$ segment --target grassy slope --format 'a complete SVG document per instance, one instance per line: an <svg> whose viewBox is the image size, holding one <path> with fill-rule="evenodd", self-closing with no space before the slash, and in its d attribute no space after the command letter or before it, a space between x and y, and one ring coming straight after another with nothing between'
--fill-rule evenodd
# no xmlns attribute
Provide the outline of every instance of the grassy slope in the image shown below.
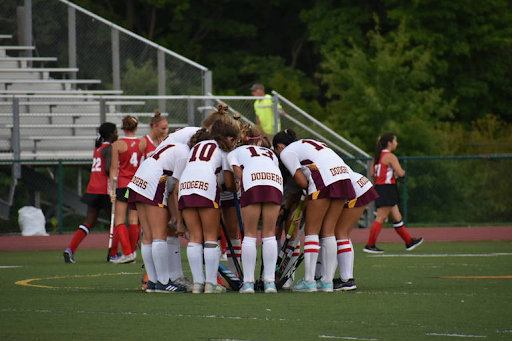
<svg viewBox="0 0 512 341"><path fill-rule="evenodd" d="M356 278L359 289L355 292L306 294L283 292L276 295L242 295L231 292L223 295L161 294L146 294L140 291L139 284L142 271L140 264L116 265L103 262L105 250L80 250L77 256L78 264L63 264L61 253L56 251L24 252L0 252L0 265L25 265L23 268L0 269L0 340L138 340L157 337L163 340L199 340L222 339L265 340L291 339L304 340L320 340L319 335L386 340L453 340L453 337L427 335L433 333L477 335L487 336L488 340L503 340L512 338L511 306L512 300L511 279L439 279L438 276L512 275L511 255L488 257L438 257L418 258L372 257L360 252L362 245L356 245ZM480 242L476 243L426 243L410 254L471 253L512 252L510 242ZM33 278L57 277L65 277L33 281L32 284L59 287L54 289L15 285L16 281ZM386 254L405 254L402 244L386 244ZM90 274L116 274L91 277Z"/></svg>

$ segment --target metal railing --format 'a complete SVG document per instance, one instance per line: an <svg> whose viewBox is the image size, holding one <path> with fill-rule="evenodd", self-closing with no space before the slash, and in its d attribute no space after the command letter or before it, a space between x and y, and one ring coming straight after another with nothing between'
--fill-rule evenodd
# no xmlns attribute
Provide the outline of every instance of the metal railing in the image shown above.
<svg viewBox="0 0 512 341"><path fill-rule="evenodd" d="M212 91L212 74L208 68L113 23L77 5L65 0L19 0L0 3L0 11L8 15L5 19L1 16L0 31L13 35L13 41L17 40L19 45L35 46L37 50L23 52L26 57L31 57L34 52L38 56L58 58L58 65L80 69L77 73L69 73L68 78L100 79L102 81L99 87L114 90L123 90L125 94L154 95L165 95L180 94L201 95ZM160 104L161 111L167 110ZM92 86L98 88L98 84Z"/></svg>
<svg viewBox="0 0 512 341"><path fill-rule="evenodd" d="M512 166L512 155L470 155L468 156L399 156L400 161L406 172L406 177L398 182L401 202L399 206L405 223L411 226L464 226L487 225L487 226L512 225L512 196L512 182L506 175ZM40 192L40 201L45 214L58 218L59 231L74 230L78 223L71 223L68 219L78 211L64 201L68 189L74 189L77 197L86 189L91 159L73 160L56 159L43 161L31 160L14 160L0 160L0 190L7 197L10 172L14 164L22 164L52 179L46 186L52 185L55 190L51 193ZM13 212L29 203L27 196L28 184L37 187L33 180L22 179L11 211ZM358 166L357 159L346 159L346 162L356 170ZM361 226L370 227L372 219L368 219ZM0 232L16 232L17 226L12 230L0 229ZM373 209L369 209L366 215L373 216Z"/></svg>

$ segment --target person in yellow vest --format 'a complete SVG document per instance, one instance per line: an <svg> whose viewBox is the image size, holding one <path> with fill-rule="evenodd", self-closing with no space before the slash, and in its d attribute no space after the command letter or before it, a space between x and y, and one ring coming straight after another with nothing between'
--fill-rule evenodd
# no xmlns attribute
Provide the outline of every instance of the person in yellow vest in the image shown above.
<svg viewBox="0 0 512 341"><path fill-rule="evenodd" d="M272 96L265 93L265 89L263 85L259 83L257 83L251 86L251 95L261 97L263 96L267 98L261 99L257 99L254 103L254 108L256 116L256 125L260 127L264 134L271 138L274 134L275 119L274 114L274 104L272 100ZM281 115L286 115L281 105L278 104L278 110ZM279 116L278 118L278 124L277 131L281 131L281 126Z"/></svg>

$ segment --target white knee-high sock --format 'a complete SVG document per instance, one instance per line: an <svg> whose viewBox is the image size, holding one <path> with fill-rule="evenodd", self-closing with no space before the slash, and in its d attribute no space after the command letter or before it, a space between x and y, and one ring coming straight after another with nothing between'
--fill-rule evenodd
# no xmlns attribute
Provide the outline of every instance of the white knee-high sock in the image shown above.
<svg viewBox="0 0 512 341"><path fill-rule="evenodd" d="M173 281L183 276L182 262L181 257L181 246L178 237L167 237L167 244L169 255L169 269L170 279Z"/></svg>
<svg viewBox="0 0 512 341"><path fill-rule="evenodd" d="M162 284L167 284L169 281L169 264L168 266L169 256L166 241L158 239L154 239L152 243L152 254L153 260L155 267L158 281Z"/></svg>
<svg viewBox="0 0 512 341"><path fill-rule="evenodd" d="M323 266L322 281L326 283L332 282L336 269L337 263L337 247L335 235L330 237L322 238L321 243L324 250L322 262Z"/></svg>
<svg viewBox="0 0 512 341"><path fill-rule="evenodd" d="M217 241L205 241L204 252L205 265L206 273L206 282L209 282L215 284L217 283L217 274L219 266L221 254L221 250L219 245Z"/></svg>
<svg viewBox="0 0 512 341"><path fill-rule="evenodd" d="M141 248L142 250L142 256L144 264L145 269L148 276L148 280L154 283L158 282L157 281L157 274L155 266L153 261L152 250L152 244L142 244Z"/></svg>
<svg viewBox="0 0 512 341"><path fill-rule="evenodd" d="M318 235L306 235L305 239L304 252L305 274L304 278L307 283L310 283L314 281L314 276L316 264L320 247L319 244L319 239Z"/></svg>
<svg viewBox="0 0 512 341"><path fill-rule="evenodd" d="M262 239L262 243L263 263L264 267L263 274L263 280L267 282L275 282L275 271L277 259L277 241L275 237L267 237Z"/></svg>
<svg viewBox="0 0 512 341"><path fill-rule="evenodd" d="M236 258L239 264L240 264L241 260L241 256L242 242L239 238L235 239L230 240L232 244L233 248L235 252ZM228 268L235 274L237 274L237 272L235 264L230 251L229 248L226 253L227 253L228 263Z"/></svg>
<svg viewBox="0 0 512 341"><path fill-rule="evenodd" d="M353 273L354 259L354 255L353 246L350 239L341 239L337 241L337 256L340 275L340 278L344 281L354 278Z"/></svg>
<svg viewBox="0 0 512 341"><path fill-rule="evenodd" d="M203 269L203 245L198 243L189 242L187 248L187 256L189 264L192 274L194 283L199 283L204 284L205 280Z"/></svg>
<svg viewBox="0 0 512 341"><path fill-rule="evenodd" d="M242 259L244 276L243 281L250 283L254 283L254 277L257 254L256 243L257 239L253 237L244 237L242 245Z"/></svg>

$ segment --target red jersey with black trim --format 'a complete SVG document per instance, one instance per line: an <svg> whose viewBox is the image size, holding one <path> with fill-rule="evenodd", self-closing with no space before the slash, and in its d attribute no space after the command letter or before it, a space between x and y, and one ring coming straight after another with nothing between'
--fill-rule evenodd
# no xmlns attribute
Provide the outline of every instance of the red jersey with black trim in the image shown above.
<svg viewBox="0 0 512 341"><path fill-rule="evenodd" d="M121 139L127 144L128 148L124 153L119 154L118 177L118 188L123 188L127 187L133 176L139 167L142 156L142 154L139 148L140 140L136 137L122 137Z"/></svg>
<svg viewBox="0 0 512 341"><path fill-rule="evenodd" d="M95 194L108 194L108 178L105 167L105 159L101 155L102 150L110 144L109 142L103 142L100 147L96 148L93 153L93 161L90 178L86 191L86 193Z"/></svg>
<svg viewBox="0 0 512 341"><path fill-rule="evenodd" d="M144 152L142 158L141 162L151 156L156 149L158 145L153 141L149 135L147 135L143 137L146 141L146 147Z"/></svg>
<svg viewBox="0 0 512 341"><path fill-rule="evenodd" d="M378 163L374 165L374 185L392 184L396 184L396 180L392 166L390 165L383 164L382 161L383 156L391 152L385 149L381 151L381 154Z"/></svg>

